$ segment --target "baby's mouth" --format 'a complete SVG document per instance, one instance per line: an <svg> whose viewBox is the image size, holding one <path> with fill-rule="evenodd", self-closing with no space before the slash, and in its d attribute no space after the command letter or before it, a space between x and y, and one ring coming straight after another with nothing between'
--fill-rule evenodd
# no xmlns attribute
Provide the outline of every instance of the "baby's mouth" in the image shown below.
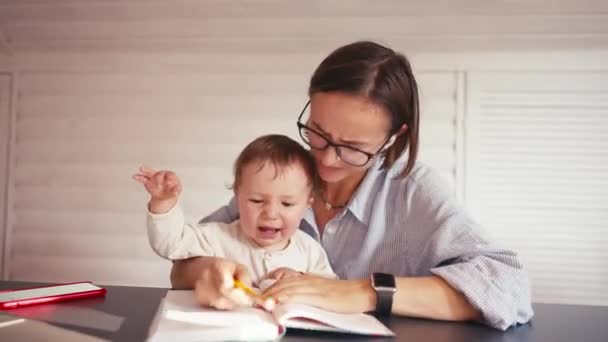
<svg viewBox="0 0 608 342"><path fill-rule="evenodd" d="M260 231L263 233L274 234L274 233L278 233L281 229L282 228L278 228L266 226L259 226L258 229Z"/></svg>
<svg viewBox="0 0 608 342"><path fill-rule="evenodd" d="M263 239L273 240L278 238L281 230L281 228L272 227L268 226L258 226L258 235Z"/></svg>

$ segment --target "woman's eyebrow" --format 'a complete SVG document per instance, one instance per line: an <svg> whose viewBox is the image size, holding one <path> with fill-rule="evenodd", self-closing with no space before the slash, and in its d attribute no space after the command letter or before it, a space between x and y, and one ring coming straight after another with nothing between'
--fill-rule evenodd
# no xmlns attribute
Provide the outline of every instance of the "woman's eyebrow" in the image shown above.
<svg viewBox="0 0 608 342"><path fill-rule="evenodd" d="M329 133L324 130L323 129L319 124L311 120L311 124L322 133L336 143L348 145L359 146L364 146L368 144L365 142L352 140L336 139Z"/></svg>

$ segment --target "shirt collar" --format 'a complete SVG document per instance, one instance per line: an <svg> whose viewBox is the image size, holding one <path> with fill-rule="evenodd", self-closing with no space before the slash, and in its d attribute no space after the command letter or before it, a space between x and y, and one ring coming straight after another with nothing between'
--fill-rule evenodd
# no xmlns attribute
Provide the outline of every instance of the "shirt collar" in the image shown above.
<svg viewBox="0 0 608 342"><path fill-rule="evenodd" d="M399 176L406 164L409 156L406 152L401 155L389 169L381 169L384 162L384 158L376 158L373 165L369 168L363 180L355 192L348 205L347 208L359 221L367 226L370 220L371 214L373 210L373 203L376 199L376 196L380 190L378 187L384 182L377 182L379 176L386 180L388 178L392 179Z"/></svg>
<svg viewBox="0 0 608 342"><path fill-rule="evenodd" d="M350 211L359 221L367 226L369 223L373 207L371 202L375 201L375 196L378 190L374 190L375 185L379 185L377 181L378 177L395 177L400 174L408 159L407 153L403 153L395 162L389 170L380 170L385 158L376 158L371 166L367 171L362 182L358 187L348 203L344 211L338 215L341 217L345 214L345 211ZM308 207L304 214L304 219L310 225L316 227L316 223L313 210ZM319 240L319 233L313 229L313 237Z"/></svg>

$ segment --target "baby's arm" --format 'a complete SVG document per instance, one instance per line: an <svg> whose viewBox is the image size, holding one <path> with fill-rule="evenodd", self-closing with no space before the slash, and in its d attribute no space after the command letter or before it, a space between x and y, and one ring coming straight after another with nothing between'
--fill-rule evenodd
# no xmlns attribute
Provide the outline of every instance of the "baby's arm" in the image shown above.
<svg viewBox="0 0 608 342"><path fill-rule="evenodd" d="M147 221L148 235L151 246L156 253L162 257L172 260L184 259L188 257L210 255L211 250L200 228L195 226L185 224L184 214L177 203L182 190L181 182L175 173L171 171L158 171L143 166L139 168L139 173L133 176L134 179L143 184L150 196L147 213Z"/></svg>
<svg viewBox="0 0 608 342"><path fill-rule="evenodd" d="M184 214L180 206L176 205L166 213L160 214L155 214L148 211L147 220L148 236L151 247L159 256L172 260L179 260L197 256L215 256L206 236L204 227L185 224Z"/></svg>

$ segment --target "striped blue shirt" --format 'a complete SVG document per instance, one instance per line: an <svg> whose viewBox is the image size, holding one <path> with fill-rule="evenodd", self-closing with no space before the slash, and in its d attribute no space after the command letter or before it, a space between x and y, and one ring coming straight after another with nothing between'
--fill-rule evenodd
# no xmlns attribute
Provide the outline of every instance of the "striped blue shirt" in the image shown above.
<svg viewBox="0 0 608 342"><path fill-rule="evenodd" d="M376 160L344 209L328 222L320 237L312 209L308 209L299 227L320 242L327 252L331 265L338 276L343 279L357 279L368 278L374 272L382 272L407 277L437 275L464 294L470 303L482 312L486 324L502 330L515 324L528 322L532 316L529 280L516 253L493 241L477 222L460 206L447 186L431 168L418 162L408 177L395 179L403 169L405 162L402 157L388 170L380 170L381 160ZM237 204L233 201L202 220L204 222L215 221L230 222L238 218Z"/></svg>

